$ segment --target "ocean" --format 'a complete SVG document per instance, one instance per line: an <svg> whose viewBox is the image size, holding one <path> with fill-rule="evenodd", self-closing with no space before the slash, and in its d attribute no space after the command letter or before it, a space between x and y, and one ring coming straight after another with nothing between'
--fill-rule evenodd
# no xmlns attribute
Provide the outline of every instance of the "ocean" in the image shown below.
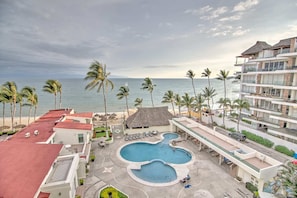
<svg viewBox="0 0 297 198"><path fill-rule="evenodd" d="M72 108L77 112L104 112L103 95L102 90L98 93L96 89L90 90L85 90L85 86L90 82L83 79L76 78L78 79L58 79L62 85L62 108ZM124 78L115 78L110 80L114 83L114 89L112 90L108 89L107 98L107 111L111 113L114 112L126 112L125 99L119 100L116 95L118 93L121 86L128 86L129 88L128 104L130 109L135 108L134 104L135 98L143 98L142 107L152 107L150 93L146 90L141 89L144 79ZM152 79L155 86L153 92L154 106L168 106L171 110L171 104L161 102L164 95L168 90L172 90L174 93L178 93L181 96L188 92L190 96L194 96L191 79L186 78L184 79ZM16 79L18 80L9 79L0 81L1 85L8 81L15 81L19 92L24 86L30 86L35 88L37 93L39 102L38 101L37 115L39 116L45 114L49 110L54 108L54 95L41 91L47 79ZM227 90L227 97L233 100L238 98L238 93L235 92L239 90L239 84L232 83L232 80L226 80ZM224 86L222 81L215 79L211 79L211 86L215 88L217 94L214 98L214 102L218 101L220 97L224 97ZM207 78L201 79L194 79L194 85L197 94L202 92L202 91L208 84ZM22 111L22 116L28 116L29 107L24 106ZM9 118L10 114L9 106L7 103L5 112L5 116ZM19 107L17 106L16 118L19 114L18 111ZM57 105L60 99L57 95ZM1 106L1 116L3 112L3 108Z"/></svg>

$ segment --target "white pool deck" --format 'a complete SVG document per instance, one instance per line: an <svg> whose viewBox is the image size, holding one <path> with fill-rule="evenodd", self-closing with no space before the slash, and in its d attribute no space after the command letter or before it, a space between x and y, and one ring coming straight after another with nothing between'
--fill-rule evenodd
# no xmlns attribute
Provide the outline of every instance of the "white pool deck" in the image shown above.
<svg viewBox="0 0 297 198"><path fill-rule="evenodd" d="M234 197L238 198L246 196L252 198L252 194L246 189L244 184L236 181L234 179L228 172L230 166L224 165L218 165L217 158L212 156L205 151L198 151L198 146L195 142L188 140L181 141L176 143L176 147L181 147L191 152L193 159L191 162L184 165L173 165L179 174L179 177L173 183L162 185L158 184L146 183L133 177L133 174L129 173L131 163L123 160L118 155L119 149L124 145L133 142L139 141L158 142L163 138L159 135L130 141L125 141L124 136L119 135L115 135L113 143L103 148L98 147L97 141L92 143L92 148L96 156L95 162L90 162L90 170L84 185L79 187L77 191L83 198L92 198L97 197L101 188L108 185L112 185L129 196L131 198L144 198L148 197L155 198L178 198L201 197L201 192L208 192L213 196L205 196L205 198L220 198L227 194L234 198ZM188 174L192 178L183 184L178 181ZM187 184L190 188L184 188Z"/></svg>

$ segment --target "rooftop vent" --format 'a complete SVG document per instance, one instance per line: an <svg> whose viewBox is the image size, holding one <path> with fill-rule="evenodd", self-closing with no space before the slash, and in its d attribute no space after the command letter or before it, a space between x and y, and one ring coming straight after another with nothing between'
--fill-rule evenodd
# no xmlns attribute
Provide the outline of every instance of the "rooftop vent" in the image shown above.
<svg viewBox="0 0 297 198"><path fill-rule="evenodd" d="M30 132L26 132L28 133L25 133L25 137L28 138L30 137Z"/></svg>
<svg viewBox="0 0 297 198"><path fill-rule="evenodd" d="M34 134L36 137L39 133L39 131L37 130L36 131L35 129Z"/></svg>

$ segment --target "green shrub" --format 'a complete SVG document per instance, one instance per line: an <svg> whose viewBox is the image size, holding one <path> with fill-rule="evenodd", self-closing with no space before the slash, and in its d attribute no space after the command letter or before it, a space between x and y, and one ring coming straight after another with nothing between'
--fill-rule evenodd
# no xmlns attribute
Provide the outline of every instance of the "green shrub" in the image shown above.
<svg viewBox="0 0 297 198"><path fill-rule="evenodd" d="M18 131L9 131L8 130L7 135L12 135L16 133Z"/></svg>
<svg viewBox="0 0 297 198"><path fill-rule="evenodd" d="M292 150L290 150L286 147L281 145L277 145L276 147L275 145L275 150L279 152L287 155L293 157L294 153L294 151Z"/></svg>
<svg viewBox="0 0 297 198"><path fill-rule="evenodd" d="M271 147L275 144L273 142L269 140L257 135L252 133L245 130L242 130L242 134L244 134L247 138L248 139L258 143L269 148L273 148Z"/></svg>
<svg viewBox="0 0 297 198"><path fill-rule="evenodd" d="M242 119L242 121L248 124L251 124L252 122L248 120Z"/></svg>
<svg viewBox="0 0 297 198"><path fill-rule="evenodd" d="M95 155L92 153L90 156L90 159L93 163L95 160Z"/></svg>
<svg viewBox="0 0 297 198"><path fill-rule="evenodd" d="M0 136L4 135L3 134L3 132L0 132Z"/></svg>
<svg viewBox="0 0 297 198"><path fill-rule="evenodd" d="M228 131L232 132L236 132L236 129L234 128L227 128Z"/></svg>
<svg viewBox="0 0 297 198"><path fill-rule="evenodd" d="M246 188L253 193L256 191L258 191L257 187L255 186L251 183L250 182L246 182Z"/></svg>
<svg viewBox="0 0 297 198"><path fill-rule="evenodd" d="M100 198L109 198L111 194L113 196L111 197L118 198L127 198L127 196L115 188L114 188L110 186L105 188L101 191L100 196Z"/></svg>

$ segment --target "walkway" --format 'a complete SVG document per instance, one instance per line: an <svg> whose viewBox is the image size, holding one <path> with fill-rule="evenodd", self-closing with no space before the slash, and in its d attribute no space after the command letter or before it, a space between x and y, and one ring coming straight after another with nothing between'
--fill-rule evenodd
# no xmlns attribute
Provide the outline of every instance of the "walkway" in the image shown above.
<svg viewBox="0 0 297 198"><path fill-rule="evenodd" d="M168 198L178 198L201 197L201 194L205 194L204 198L211 197L206 195L208 191L214 198L227 196L235 198L246 197L252 197L251 193L246 189L243 183L238 183L235 179L228 174L228 165L219 166L216 157L211 157L211 155L205 151L199 152L196 143L189 140L176 143L178 145L186 148L192 152L195 160L188 166L191 178L188 184L191 184L190 188L185 188L184 185L179 183L168 187L153 187L144 185L137 182L130 177L127 172L127 164L119 159L117 156L117 149L124 144L132 142L133 141L126 141L121 137L115 137L113 143L103 148L98 148L98 142L92 142L92 148L96 156L95 162L90 162L90 169L85 183L81 189L84 189L82 195L83 198L98 198L99 190L106 185L112 185L125 193L131 198L144 198L149 197L153 198L157 197ZM159 137L154 136L144 138L145 141L156 141ZM246 193L249 196L245 196Z"/></svg>

